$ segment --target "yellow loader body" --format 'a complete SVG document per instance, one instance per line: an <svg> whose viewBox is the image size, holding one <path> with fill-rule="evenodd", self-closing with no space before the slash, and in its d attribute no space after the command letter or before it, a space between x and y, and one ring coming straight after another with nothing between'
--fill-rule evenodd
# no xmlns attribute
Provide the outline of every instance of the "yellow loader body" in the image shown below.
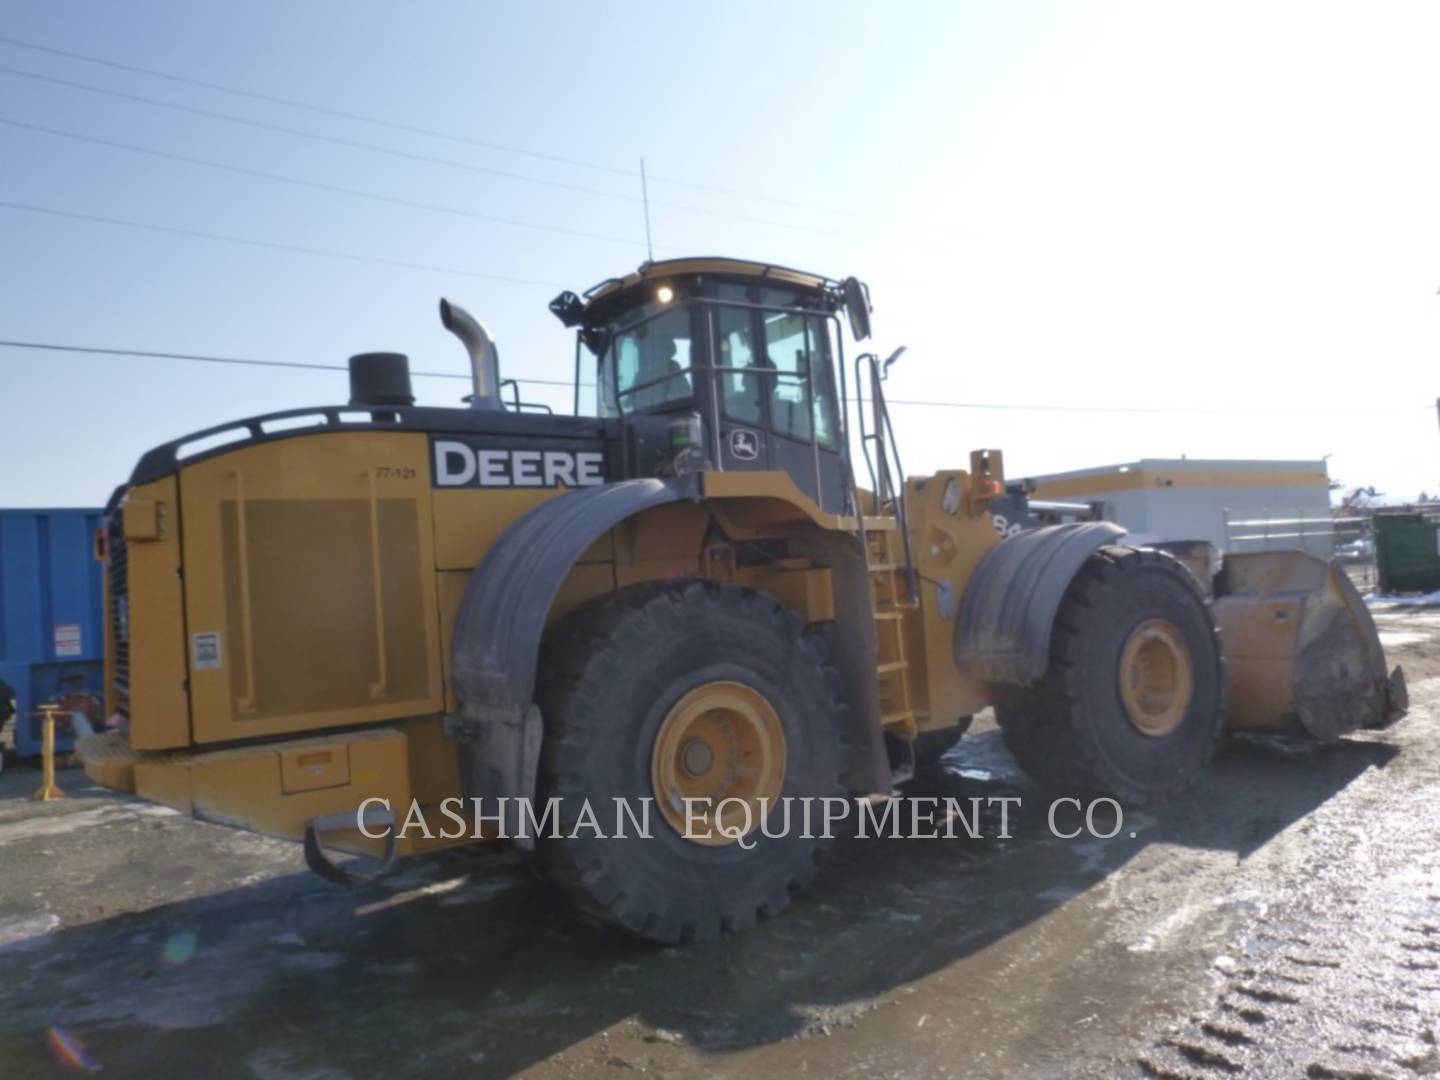
<svg viewBox="0 0 1440 1080"><path fill-rule="evenodd" d="M305 840L308 861L323 877L346 880L320 844L390 858L503 834L525 847L505 813L454 811L469 801L654 797L675 834L666 849L552 844L542 862L582 909L657 941L705 938L777 911L813 873L813 837L767 841L753 864L727 854L719 815L697 836L677 825L683 794L763 809L776 796L886 798L915 773L922 737L965 728L973 714L993 705L1008 747L1040 783L1148 804L1184 791L1207 762L1222 728L1328 738L1390 721L1404 706L1403 679L1388 673L1373 622L1340 567L1297 552L1229 556L1218 575L1203 544L1170 552L1129 546L1112 522L1059 519L1006 480L999 451L972 452L968 468L904 478L881 386L892 358L856 358L856 428L850 428L841 314L857 342L870 335L865 286L734 259L652 262L583 296L563 292L550 308L576 335L577 405L583 350L596 357L596 415L549 416L500 399L497 350L484 325L445 301L441 318L471 353L476 385L470 409L415 408L404 356L370 353L351 359L351 403L254 417L153 448L111 501L100 541L106 572L108 730L77 747L94 780L212 821Z"/></svg>

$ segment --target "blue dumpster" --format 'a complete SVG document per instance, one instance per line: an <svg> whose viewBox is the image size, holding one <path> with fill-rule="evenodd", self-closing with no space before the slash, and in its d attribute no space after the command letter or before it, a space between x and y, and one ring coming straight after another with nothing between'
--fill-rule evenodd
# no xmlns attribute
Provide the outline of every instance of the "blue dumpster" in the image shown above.
<svg viewBox="0 0 1440 1080"><path fill-rule="evenodd" d="M74 732L69 715L79 711L93 724L103 723L104 645L102 567L94 555L94 540L102 520L102 509L0 509L0 678L13 692L15 704L14 728L16 748L22 758L41 753L41 728L35 712L46 702L60 705L66 717L57 726L57 748L68 751L73 745Z"/></svg>

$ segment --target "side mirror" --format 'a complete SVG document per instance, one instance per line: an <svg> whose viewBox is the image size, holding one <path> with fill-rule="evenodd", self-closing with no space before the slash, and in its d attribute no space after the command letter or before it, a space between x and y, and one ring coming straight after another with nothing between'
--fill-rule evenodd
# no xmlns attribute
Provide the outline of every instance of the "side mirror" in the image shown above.
<svg viewBox="0 0 1440 1080"><path fill-rule="evenodd" d="M871 310L868 287L853 276L844 280L841 284L841 294L848 316L853 338L857 341L865 340L871 336L870 314Z"/></svg>

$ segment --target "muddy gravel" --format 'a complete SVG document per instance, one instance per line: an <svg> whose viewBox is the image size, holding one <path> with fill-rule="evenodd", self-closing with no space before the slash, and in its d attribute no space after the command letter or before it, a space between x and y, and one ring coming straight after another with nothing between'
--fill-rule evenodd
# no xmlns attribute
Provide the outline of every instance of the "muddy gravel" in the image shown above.
<svg viewBox="0 0 1440 1080"><path fill-rule="evenodd" d="M984 721L912 794L1021 798L1005 839L992 811L979 839L853 840L836 846L816 883L785 916L711 946L658 949L577 922L511 851L472 849L407 862L394 878L351 892L308 876L296 845L209 825L91 787L77 770L61 772L66 801L29 803L37 773L13 766L0 775L0 1077L50 1077L92 1066L120 1076L193 1075L276 1078L400 1075L654 1076L1413 1077L1440 1073L1440 612L1392 608L1377 615L1389 655L1409 672L1413 711L1400 725L1326 746L1251 737L1226 741L1201 785L1184 799L1150 813L1127 815L1113 839L1052 837L1045 821L1050 798L1027 783Z"/></svg>

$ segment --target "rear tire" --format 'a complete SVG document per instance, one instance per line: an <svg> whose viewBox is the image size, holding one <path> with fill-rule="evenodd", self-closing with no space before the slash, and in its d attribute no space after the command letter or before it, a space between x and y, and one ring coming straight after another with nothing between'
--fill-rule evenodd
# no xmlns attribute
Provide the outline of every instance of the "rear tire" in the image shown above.
<svg viewBox="0 0 1440 1080"><path fill-rule="evenodd" d="M1092 556L1066 590L1052 633L1050 663L1045 676L1034 686L1010 690L995 711L1007 747L1027 774L1042 785L1068 795L1109 796L1132 806L1154 805L1190 787L1212 756L1222 720L1223 669L1217 629L1209 603L1188 570L1174 558L1158 551L1105 547Z"/></svg>
<svg viewBox="0 0 1440 1080"><path fill-rule="evenodd" d="M825 663L825 644L796 617L768 596L729 585L692 582L642 585L620 591L574 613L546 645L547 665L539 701L545 728L538 781L540 799L561 798L560 838L541 838L537 846L540 867L582 912L647 939L665 943L712 939L726 931L743 929L788 907L792 893L813 879L819 839L804 839L800 825L782 831L781 809L772 809L770 831L786 835L765 837L757 827L743 839L754 846L687 839L662 808L657 776L699 777L716 791L741 792L751 772L756 776L750 796L815 797L839 796L844 712L838 674ZM650 798L649 837L598 838L585 831L570 835L586 799L608 833L613 831L615 798L625 798L639 815L640 799ZM707 749L696 749L708 731L720 733ZM754 750L749 758L736 757L736 746ZM763 750L765 765L749 767Z"/></svg>

